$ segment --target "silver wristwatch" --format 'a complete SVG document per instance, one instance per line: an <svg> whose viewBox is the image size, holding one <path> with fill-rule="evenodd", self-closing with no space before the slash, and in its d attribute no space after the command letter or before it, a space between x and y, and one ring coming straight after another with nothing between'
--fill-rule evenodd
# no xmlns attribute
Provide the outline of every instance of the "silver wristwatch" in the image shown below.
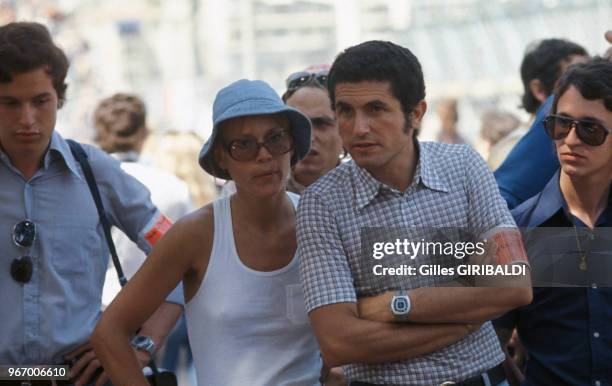
<svg viewBox="0 0 612 386"><path fill-rule="evenodd" d="M406 320L411 308L411 301L406 290L398 290L394 295L391 300L390 306L391 312L396 320L401 321Z"/></svg>
<svg viewBox="0 0 612 386"><path fill-rule="evenodd" d="M131 342L132 347L136 349L137 350L142 350L148 352L152 357L154 353L155 345L151 337L138 335L133 338Z"/></svg>

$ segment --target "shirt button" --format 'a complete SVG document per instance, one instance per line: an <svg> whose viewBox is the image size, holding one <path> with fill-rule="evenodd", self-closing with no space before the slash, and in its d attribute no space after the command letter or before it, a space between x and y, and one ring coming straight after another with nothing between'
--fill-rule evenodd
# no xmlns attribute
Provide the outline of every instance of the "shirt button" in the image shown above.
<svg viewBox="0 0 612 386"><path fill-rule="evenodd" d="M599 338L600 335L599 332L594 332L593 335L595 338Z"/></svg>
<svg viewBox="0 0 612 386"><path fill-rule="evenodd" d="M592 283L591 287L593 288L591 289L597 289L598 287L596 283Z"/></svg>

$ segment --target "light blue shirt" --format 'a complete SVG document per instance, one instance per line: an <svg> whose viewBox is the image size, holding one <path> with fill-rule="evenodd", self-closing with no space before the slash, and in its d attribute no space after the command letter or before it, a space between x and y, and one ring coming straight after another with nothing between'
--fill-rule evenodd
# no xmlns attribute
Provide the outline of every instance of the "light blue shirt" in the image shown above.
<svg viewBox="0 0 612 386"><path fill-rule="evenodd" d="M29 364L55 364L63 362L63 356L88 340L100 316L101 294L109 257L108 249L95 205L80 166L71 154L68 144L58 133L54 132L42 166L29 181L11 164L7 155L0 149L0 365ZM118 161L96 148L84 145L101 193L104 206L110 222L125 232L146 253L150 253L151 247L145 236L162 216L151 201L149 191L134 178L123 172ZM36 239L29 251L14 244L12 234L14 225L27 218L36 224ZM26 253L32 256L34 264L33 274L29 283L23 285L15 281L10 274L11 262Z"/></svg>

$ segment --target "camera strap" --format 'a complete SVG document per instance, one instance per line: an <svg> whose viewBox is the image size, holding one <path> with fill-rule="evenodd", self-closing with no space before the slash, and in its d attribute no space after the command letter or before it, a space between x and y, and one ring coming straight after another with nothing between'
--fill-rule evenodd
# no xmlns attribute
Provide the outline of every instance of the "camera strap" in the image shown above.
<svg viewBox="0 0 612 386"><path fill-rule="evenodd" d="M92 195L97 209L100 221L102 225L106 241L112 258L113 264L117 273L121 287L125 286L127 282L121 266L111 234L111 227L105 212L97 184L90 165L88 159L87 155L81 145L77 142L68 138L67 141L73 155L82 168L87 184Z"/></svg>
<svg viewBox="0 0 612 386"><path fill-rule="evenodd" d="M124 287L127 282L122 269L111 234L111 227L106 214L97 184L86 154L82 146L77 142L71 139L67 139L71 152L82 168L87 184L94 200L103 229L106 241L112 258L113 264L117 273L121 287ZM176 385L176 380L173 373L167 372L160 372L157 367L152 357L148 365L151 369L153 373L153 377L148 379L152 385Z"/></svg>

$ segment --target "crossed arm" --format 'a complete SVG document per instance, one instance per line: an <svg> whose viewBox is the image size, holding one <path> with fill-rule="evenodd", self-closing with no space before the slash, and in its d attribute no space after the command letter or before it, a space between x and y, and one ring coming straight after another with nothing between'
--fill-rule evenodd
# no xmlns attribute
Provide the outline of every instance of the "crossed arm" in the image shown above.
<svg viewBox="0 0 612 386"><path fill-rule="evenodd" d="M449 287L419 288L408 291L411 302L411 309L405 321L423 323L482 323L500 316L510 310L531 303L532 295L530 275L526 274L514 276L481 276L476 278L475 283L480 287L467 287L461 282L452 282ZM489 248L476 264L527 264L527 258L522 245L520 233L517 229L503 229L492 235ZM358 304L359 314L364 318L377 321L393 322L394 318L390 310L390 304L394 291L389 291L377 296L360 299Z"/></svg>
<svg viewBox="0 0 612 386"><path fill-rule="evenodd" d="M339 366L352 363L379 363L405 360L433 352L456 342L477 329L480 325L462 324L442 324L386 323L367 320L359 317L356 305L352 303L337 303L318 308L312 311L309 316L320 346L324 362L329 366Z"/></svg>

